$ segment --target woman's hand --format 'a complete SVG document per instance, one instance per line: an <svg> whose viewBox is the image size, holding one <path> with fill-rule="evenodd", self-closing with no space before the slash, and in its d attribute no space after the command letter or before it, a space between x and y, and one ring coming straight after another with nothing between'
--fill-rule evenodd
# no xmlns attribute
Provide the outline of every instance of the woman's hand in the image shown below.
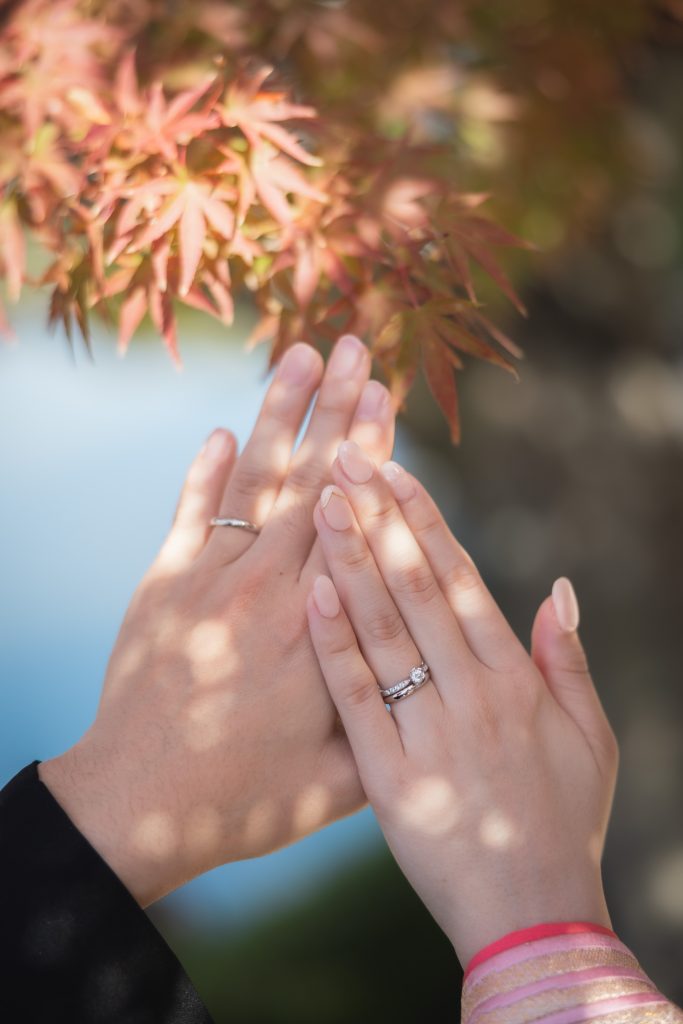
<svg viewBox="0 0 683 1024"><path fill-rule="evenodd" d="M400 867L453 943L462 964L486 944L513 930L543 922L579 919L609 925L601 880L600 863L617 770L617 746L592 682L577 633L578 609L569 580L559 580L536 616L530 658L495 603L467 554L453 537L431 499L416 480L392 462L378 470L357 444L343 443L332 471L336 486L326 488L313 516L334 583L323 575L316 580L308 604L310 629L320 664L351 743L365 791ZM377 685L386 688L406 677L425 658L432 680L387 711Z"/></svg>
<svg viewBox="0 0 683 1024"><path fill-rule="evenodd" d="M235 441L229 433L217 429L191 466L169 537L131 602L111 659L95 723L72 750L40 766L40 775L75 823L144 906L190 878L220 863L266 853L356 809L364 800L353 758L320 674L306 623L306 598L314 578L325 566L311 516L339 442L348 435L370 446L378 458L387 458L393 443L393 413L386 388L368 380L371 358L360 340L346 336L337 344L322 380L322 357L309 346L296 345L284 355L244 453L235 461ZM261 526L260 535L229 527L209 528L211 516L244 518ZM317 387L321 389L301 446L292 450Z"/></svg>

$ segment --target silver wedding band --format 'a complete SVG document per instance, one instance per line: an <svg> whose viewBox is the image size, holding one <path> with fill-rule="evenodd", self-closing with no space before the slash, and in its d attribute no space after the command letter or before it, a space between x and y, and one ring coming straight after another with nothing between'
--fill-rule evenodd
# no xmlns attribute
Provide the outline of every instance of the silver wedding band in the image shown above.
<svg viewBox="0 0 683 1024"><path fill-rule="evenodd" d="M389 704L401 701L416 692L429 681L431 676L429 667L424 660L421 664L412 668L408 676L387 688L380 688L380 694L385 703Z"/></svg>
<svg viewBox="0 0 683 1024"><path fill-rule="evenodd" d="M255 534L260 534L260 528L255 524L249 521L241 519L229 517L213 517L210 521L210 527L229 527L246 530Z"/></svg>

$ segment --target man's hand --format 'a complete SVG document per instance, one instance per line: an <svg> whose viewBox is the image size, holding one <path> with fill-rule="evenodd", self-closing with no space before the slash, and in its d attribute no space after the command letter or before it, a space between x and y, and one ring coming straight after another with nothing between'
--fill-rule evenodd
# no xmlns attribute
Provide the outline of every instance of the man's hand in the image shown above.
<svg viewBox="0 0 683 1024"><path fill-rule="evenodd" d="M388 392L379 383L369 382L370 356L359 340L346 336L337 344L323 378L322 358L310 347L296 344L283 358L244 453L236 460L234 438L226 431L216 430L190 469L171 532L132 600L111 659L95 723L72 749L39 767L42 779L79 828L144 906L195 876L221 863L259 855L292 841L359 807L365 800L351 753L322 679L308 633L305 602L313 580L325 565L311 516L340 441L349 436L368 448L379 462L389 457L393 442L394 417ZM262 527L259 535L236 528L208 526L212 515L247 519ZM294 452L295 442L313 395L321 387L302 445Z"/></svg>

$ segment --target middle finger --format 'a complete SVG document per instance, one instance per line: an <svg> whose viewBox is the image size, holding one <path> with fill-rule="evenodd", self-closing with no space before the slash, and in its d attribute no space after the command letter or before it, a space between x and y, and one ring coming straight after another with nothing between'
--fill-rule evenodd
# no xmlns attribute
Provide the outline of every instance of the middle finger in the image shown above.
<svg viewBox="0 0 683 1024"><path fill-rule="evenodd" d="M329 468L339 444L348 434L361 394L370 374L370 355L366 346L355 336L345 335L338 342L331 355L305 435L291 462L288 473L263 533L262 542L271 544L280 565L287 563L302 569L309 555L315 539L312 512L323 486L329 479Z"/></svg>

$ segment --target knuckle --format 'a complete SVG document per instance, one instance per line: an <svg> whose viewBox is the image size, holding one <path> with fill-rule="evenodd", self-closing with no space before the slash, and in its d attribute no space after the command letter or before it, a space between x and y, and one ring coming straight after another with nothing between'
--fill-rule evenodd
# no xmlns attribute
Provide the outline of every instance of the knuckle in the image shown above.
<svg viewBox="0 0 683 1024"><path fill-rule="evenodd" d="M444 528L444 522L434 510L430 508L425 508L419 516L413 528L416 535L420 536L429 537L435 534L440 534Z"/></svg>
<svg viewBox="0 0 683 1024"><path fill-rule="evenodd" d="M350 408L356 404L358 396L358 388L354 381L336 379L332 382L327 382L327 387L324 383L317 398L314 414L316 420L320 417L333 419L346 414Z"/></svg>
<svg viewBox="0 0 683 1024"><path fill-rule="evenodd" d="M589 668L587 658L582 646L578 643L572 643L570 650L566 651L562 663L561 668L563 672L571 676L575 676L579 677L579 681L584 681L586 676L589 676Z"/></svg>
<svg viewBox="0 0 683 1024"><path fill-rule="evenodd" d="M380 530L388 526L395 521L396 513L396 508L393 503L379 500L376 503L364 509L362 515L363 525L370 530Z"/></svg>
<svg viewBox="0 0 683 1024"><path fill-rule="evenodd" d="M390 589L398 595L403 596L422 603L429 603L436 596L438 589L435 579L429 567L421 564L412 564L397 569L392 575L390 581Z"/></svg>
<svg viewBox="0 0 683 1024"><path fill-rule="evenodd" d="M230 604L237 614L249 614L262 599L268 583L267 573L260 567L251 566L242 576L230 595Z"/></svg>
<svg viewBox="0 0 683 1024"><path fill-rule="evenodd" d="M299 656L301 651L307 648L309 641L308 623L305 616L290 607L284 607L273 617L269 630L269 642L277 662L288 663Z"/></svg>
<svg viewBox="0 0 683 1024"><path fill-rule="evenodd" d="M404 625L396 610L373 610L367 617L365 623L365 630L370 640L376 645L380 646L392 644L404 635Z"/></svg>
<svg viewBox="0 0 683 1024"><path fill-rule="evenodd" d="M351 575L364 574L370 569L370 557L367 549L363 546L353 543L344 547L339 556L340 561L345 571Z"/></svg>
<svg viewBox="0 0 683 1024"><path fill-rule="evenodd" d="M488 752L489 756L502 751L505 727L509 718L508 703L504 699L505 687L499 687L484 674L476 673L470 678L469 698L463 706L463 713L467 720L467 728L477 745Z"/></svg>
<svg viewBox="0 0 683 1024"><path fill-rule="evenodd" d="M286 482L287 489L300 499L308 503L317 501L320 495L321 484L324 476L322 469L311 460L293 465L288 475Z"/></svg>
<svg viewBox="0 0 683 1024"><path fill-rule="evenodd" d="M442 582L447 592L466 592L479 589L482 585L481 578L476 568L469 558L465 557L444 570L442 577Z"/></svg>
<svg viewBox="0 0 683 1024"><path fill-rule="evenodd" d="M358 651L355 636L349 631L345 629L336 632L328 640L326 644L326 654L331 658L338 662L342 663L342 667L346 670L358 656Z"/></svg>
<svg viewBox="0 0 683 1024"><path fill-rule="evenodd" d="M366 709L375 709L379 700L376 682L368 676L359 674L351 677L344 692L344 701L347 706L357 712Z"/></svg>
<svg viewBox="0 0 683 1024"><path fill-rule="evenodd" d="M292 402L290 394L285 390L274 390L266 396L263 408L259 428L269 432L273 427L290 428L297 422L297 406Z"/></svg>
<svg viewBox="0 0 683 1024"><path fill-rule="evenodd" d="M472 717L472 730L479 748L484 750L497 752L503 750L503 729L498 710L488 698L483 698L477 702Z"/></svg>
<svg viewBox="0 0 683 1024"><path fill-rule="evenodd" d="M256 495L261 493L268 482L267 476L262 467L247 462L237 468L233 478L230 482L228 492L230 501L242 499L251 499ZM228 514L232 514L231 508Z"/></svg>
<svg viewBox="0 0 683 1024"><path fill-rule="evenodd" d="M535 724L543 702L546 689L545 684L538 673L522 672L518 679L513 678L509 687L512 710L515 719L518 723L525 722L532 728Z"/></svg>

